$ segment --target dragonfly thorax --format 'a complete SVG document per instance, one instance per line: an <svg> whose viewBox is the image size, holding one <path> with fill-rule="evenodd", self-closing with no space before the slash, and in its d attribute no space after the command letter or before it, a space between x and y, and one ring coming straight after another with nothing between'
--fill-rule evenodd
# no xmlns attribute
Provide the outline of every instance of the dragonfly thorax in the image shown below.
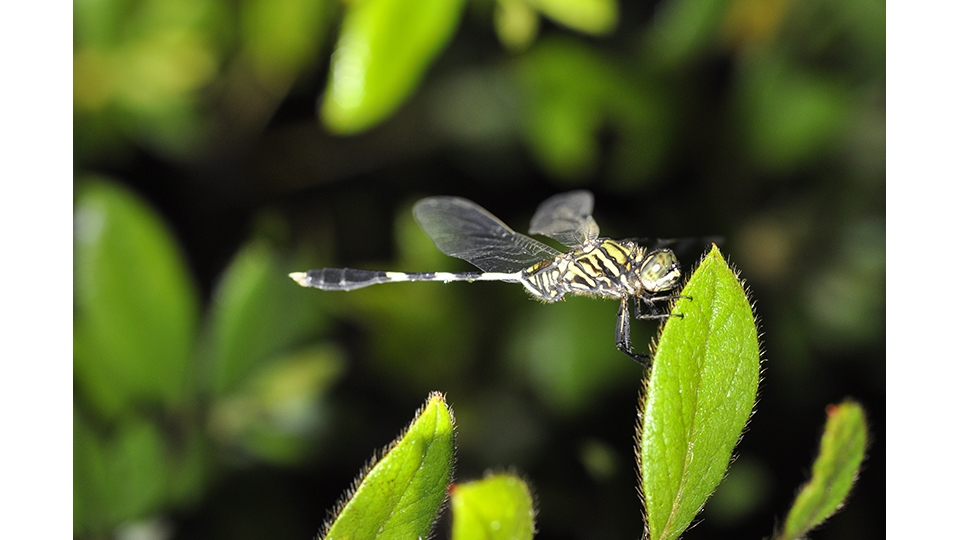
<svg viewBox="0 0 960 540"><path fill-rule="evenodd" d="M650 253L632 242L607 239L597 239L553 259L541 262L523 271L521 280L531 294L539 299L550 302L559 300L566 294L585 295L618 298L654 293L668 290L674 286L679 278L679 267L673 254L668 250L660 250Z"/></svg>

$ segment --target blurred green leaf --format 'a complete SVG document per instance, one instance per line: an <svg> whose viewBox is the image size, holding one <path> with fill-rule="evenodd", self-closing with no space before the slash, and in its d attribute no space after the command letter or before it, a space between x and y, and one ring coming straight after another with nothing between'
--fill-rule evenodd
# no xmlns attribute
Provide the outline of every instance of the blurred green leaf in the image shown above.
<svg viewBox="0 0 960 540"><path fill-rule="evenodd" d="M757 515L771 497L774 484L774 475L768 464L755 457L740 454L731 465L723 481L710 499L710 503L704 507L703 519L718 527L729 528L746 522Z"/></svg>
<svg viewBox="0 0 960 540"><path fill-rule="evenodd" d="M497 474L488 476L482 480L452 485L450 492L453 515L452 540L528 540L533 538L534 530L534 514L532 498L525 482L514 474Z"/></svg>
<svg viewBox="0 0 960 540"><path fill-rule="evenodd" d="M164 154L179 157L195 155L205 148L209 127L203 117L200 92L218 78L229 38L231 15L224 0L147 0L133 3L117 0L94 0L75 3L74 92L76 129L82 142L79 148L89 152L103 151L103 145L116 143L118 132Z"/></svg>
<svg viewBox="0 0 960 540"><path fill-rule="evenodd" d="M202 493L208 479L209 453L201 432L193 426L166 426L162 431L155 423L129 416L106 433L95 430L87 419L74 411L74 457L73 465L74 507L74 532L93 536L111 531L122 522L143 519L160 512L197 500Z"/></svg>
<svg viewBox="0 0 960 540"><path fill-rule="evenodd" d="M541 42L521 59L519 77L528 95L526 125L527 137L536 157L554 175L567 178L585 175L594 168L599 156L599 144L595 137L602 124L604 84L610 79L608 66L605 60L593 54L590 50L570 41L553 40Z"/></svg>
<svg viewBox="0 0 960 540"><path fill-rule="evenodd" d="M112 418L135 405L158 404L171 408L182 405L191 389L191 362L198 317L198 299L185 264L173 238L158 216L135 196L119 186L105 181L91 180L79 184L75 209L75 293L74 358L75 376L81 395L105 417Z"/></svg>
<svg viewBox="0 0 960 540"><path fill-rule="evenodd" d="M453 415L441 394L433 392L404 434L390 445L384 455L361 479L322 537L328 540L344 539L357 540L404 540L427 537L447 494L447 487L451 479L454 453L453 438Z"/></svg>
<svg viewBox="0 0 960 540"><path fill-rule="evenodd" d="M537 8L543 14L553 20L572 29L592 35L605 35L614 31L618 22L619 10L616 0L529 0L530 4Z"/></svg>
<svg viewBox="0 0 960 540"><path fill-rule="evenodd" d="M872 342L882 337L885 331L885 296L876 292L884 288L886 277L886 232L884 220L880 217L849 223L843 223L833 229L832 236L838 247L837 252L829 257L824 257L814 272L809 273L801 289L804 293L804 307L811 326L812 340L823 346L848 348L851 344Z"/></svg>
<svg viewBox="0 0 960 540"><path fill-rule="evenodd" d="M246 380L243 387L216 403L211 414L210 427L214 437L227 446L240 446L264 459L283 464L295 464L315 449L317 438L325 432L327 413L323 403L326 392L339 377L344 369L344 361L339 350L328 346L311 346L297 351L289 356L274 360Z"/></svg>
<svg viewBox="0 0 960 540"><path fill-rule="evenodd" d="M860 466L865 457L867 441L867 426L864 413L860 405L852 401L846 401L838 405L831 405L827 410L828 418L821 441L819 453L813 465L812 478L798 494L779 535L777 540L792 540L801 538L809 531L831 516L840 508L850 491L857 477Z"/></svg>
<svg viewBox="0 0 960 540"><path fill-rule="evenodd" d="M848 91L831 78L791 65L788 60L779 58L760 58L744 63L739 75L738 108L743 117L747 148L755 163L764 169L777 170L789 169L820 156L826 149L833 148L850 122L852 101Z"/></svg>
<svg viewBox="0 0 960 540"><path fill-rule="evenodd" d="M671 0L658 7L656 24L651 27L648 37L658 58L668 66L676 66L690 61L700 54L712 47L716 47L732 0Z"/></svg>
<svg viewBox="0 0 960 540"><path fill-rule="evenodd" d="M622 386L636 386L643 375L643 370L616 349L614 343L614 334L617 305L593 298L573 297L553 305L531 304L523 307L524 312L511 327L510 340L510 359L530 382L542 401L556 411L575 414L596 403L598 397L614 388Z"/></svg>
<svg viewBox="0 0 960 540"><path fill-rule="evenodd" d="M263 362L315 332L323 317L318 303L325 301L322 297L305 294L286 277L288 269L283 266L278 255L265 241L253 241L241 249L231 262L216 286L205 343L209 354L213 372L209 378L217 395L222 395L234 389Z"/></svg>
<svg viewBox="0 0 960 540"><path fill-rule="evenodd" d="M85 0L74 4L74 37L77 43L100 47L108 47L114 45L120 38L122 34L122 22L126 14L127 0Z"/></svg>
<svg viewBox="0 0 960 540"><path fill-rule="evenodd" d="M298 72L319 56L332 7L327 0L246 0L240 4L240 31L245 53L251 62L260 82L270 88L285 87Z"/></svg>
<svg viewBox="0 0 960 540"><path fill-rule="evenodd" d="M508 50L519 51L526 49L536 37L539 30L539 16L527 0L497 0L494 13L494 27L501 42Z"/></svg>
<svg viewBox="0 0 960 540"><path fill-rule="evenodd" d="M148 422L137 420L122 422L110 437L102 440L81 417L74 414L74 534L107 533L122 521L142 518L163 508L166 501L167 476L171 474L164 459L164 442L157 428Z"/></svg>
<svg viewBox="0 0 960 540"><path fill-rule="evenodd" d="M363 0L350 3L347 7L336 49L333 54L330 75L321 106L323 122L328 129L339 134L357 133L375 125L393 113L415 89L427 68L445 46L457 28L464 4L463 0Z"/></svg>
<svg viewBox="0 0 960 540"><path fill-rule="evenodd" d="M691 299L678 299L673 311L684 315L668 320L661 335L651 370L638 429L640 473L650 539L661 540L677 538L690 524L722 479L730 461L733 449L753 409L759 380L759 342L752 309L741 283L714 246L697 268L681 294Z"/></svg>
<svg viewBox="0 0 960 540"><path fill-rule="evenodd" d="M548 173L562 179L577 179L595 173L600 163L600 134L606 127L615 130L608 168L618 181L633 183L656 170L666 157L667 144L671 141L676 120L672 103L662 90L638 73L634 65L621 63L584 43L567 38L542 40L518 61L517 76L526 95L523 121L526 138L535 156Z"/></svg>

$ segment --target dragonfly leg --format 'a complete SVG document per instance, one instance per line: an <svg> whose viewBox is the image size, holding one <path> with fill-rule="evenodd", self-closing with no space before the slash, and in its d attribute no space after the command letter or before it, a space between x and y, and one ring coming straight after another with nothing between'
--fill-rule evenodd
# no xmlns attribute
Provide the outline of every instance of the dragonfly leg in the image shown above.
<svg viewBox="0 0 960 540"><path fill-rule="evenodd" d="M630 328L629 297L624 296L621 300L621 305L617 316L615 341L617 349L624 353L640 364L646 367L650 367L650 356L647 354L640 354L633 351L631 343L630 332Z"/></svg>
<svg viewBox="0 0 960 540"><path fill-rule="evenodd" d="M674 316L683 318L683 313L678 313L674 314L670 313L657 304L657 302L661 302L679 299L685 299L692 300L692 297L681 295L645 296L641 294L638 297L647 308L647 313L642 312L640 302L635 301L634 305L635 309L635 317L640 320L662 320Z"/></svg>

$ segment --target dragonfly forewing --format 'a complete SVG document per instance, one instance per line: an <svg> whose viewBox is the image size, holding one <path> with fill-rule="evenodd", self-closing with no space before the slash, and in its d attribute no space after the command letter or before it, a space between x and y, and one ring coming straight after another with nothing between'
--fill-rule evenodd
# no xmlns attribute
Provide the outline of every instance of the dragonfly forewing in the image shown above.
<svg viewBox="0 0 960 540"><path fill-rule="evenodd" d="M540 262L557 257L562 254L548 245L516 232L483 208L468 200L457 197L430 197L417 202L413 209L415 219L441 252L466 261L486 272L515 272Z"/></svg>

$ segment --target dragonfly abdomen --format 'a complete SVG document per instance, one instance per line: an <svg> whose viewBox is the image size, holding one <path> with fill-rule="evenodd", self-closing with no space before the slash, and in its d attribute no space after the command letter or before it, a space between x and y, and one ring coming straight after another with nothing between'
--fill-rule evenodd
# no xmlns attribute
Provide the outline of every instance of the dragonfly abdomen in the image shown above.
<svg viewBox="0 0 960 540"><path fill-rule="evenodd" d="M519 273L470 272L464 273L434 272L422 272L414 273L343 268L324 268L303 272L293 273L289 276L303 286L317 288L323 290L340 290L347 291L381 283L423 281L495 281L516 282L520 280Z"/></svg>

